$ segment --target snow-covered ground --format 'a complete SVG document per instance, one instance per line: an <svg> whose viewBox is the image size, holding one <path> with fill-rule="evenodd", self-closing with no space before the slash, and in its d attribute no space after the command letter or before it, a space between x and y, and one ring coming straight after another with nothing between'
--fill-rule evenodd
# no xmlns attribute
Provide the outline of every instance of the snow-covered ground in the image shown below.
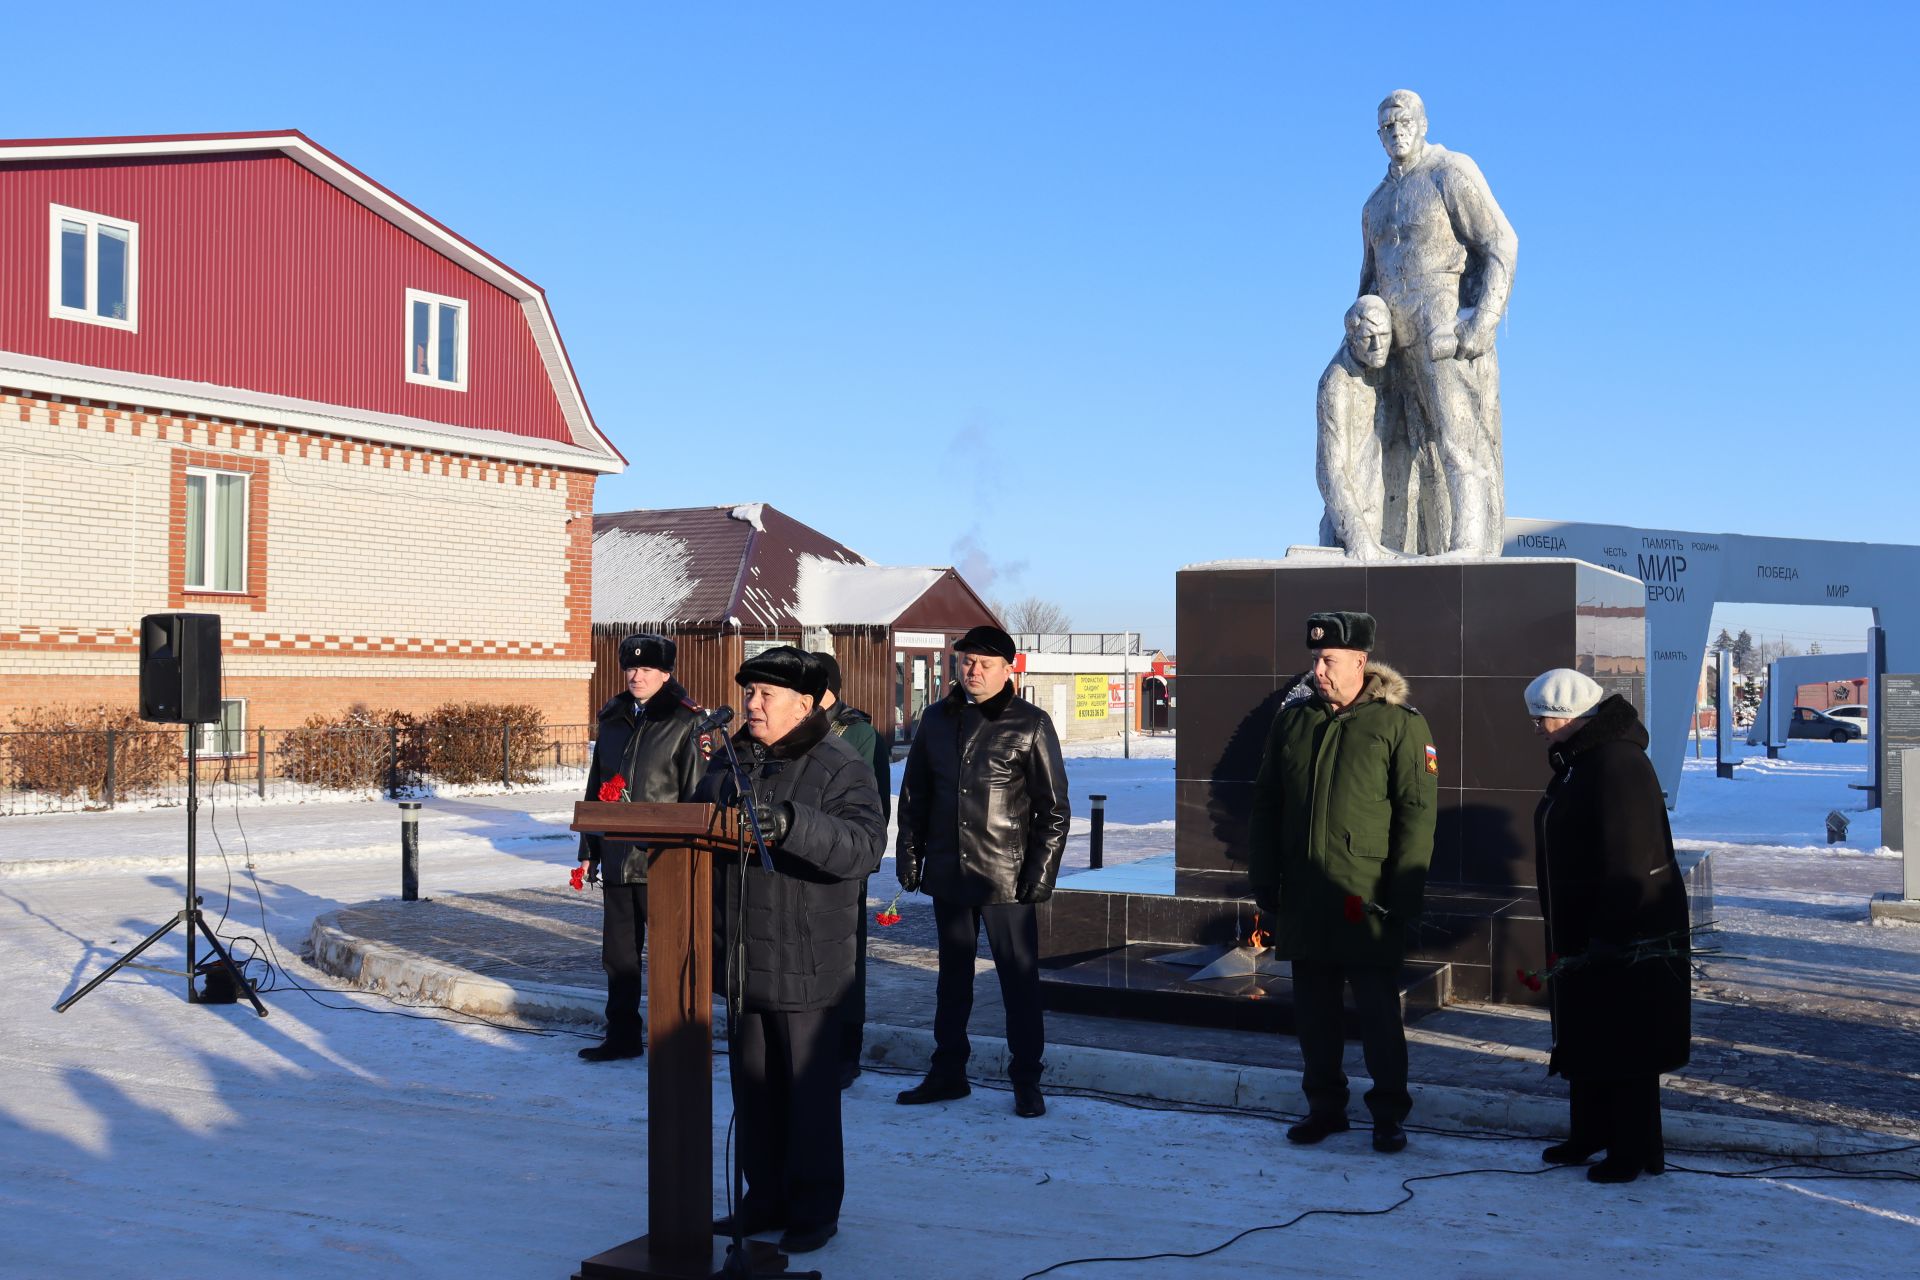
<svg viewBox="0 0 1920 1280"><path fill-rule="evenodd" d="M578 1063L578 1039L403 1017L378 999L330 991L323 1006L290 989L268 994L272 1015L184 1004L179 977L129 970L62 1015L50 1007L180 906L179 839L148 814L0 820L0 1214L0 1276L554 1277L643 1228L644 1066ZM1056 1097L1043 1120L1014 1119L1006 1093L984 1088L964 1102L908 1111L891 1104L901 1079L869 1071L846 1097L849 1191L839 1239L805 1261L831 1277L1022 1277L1070 1257L1209 1249L1247 1229L1322 1210L1283 1231L1257 1233L1204 1260L1075 1265L1049 1274L1079 1277L1207 1276L1279 1269L1299 1275L1795 1277L1884 1277L1920 1240L1920 1185L1826 1179L1801 1169L1731 1180L1685 1173L1609 1189L1537 1163L1538 1141L1420 1134L1403 1155L1375 1156L1359 1131L1310 1150L1289 1148L1272 1117L1164 1112L1086 1098ZM390 804L248 812L265 927L229 813L217 819L237 879L228 930L271 935L299 982L329 987L294 954L315 913L396 891L395 820ZM1825 744L1796 744L1788 760L1724 783L1690 768L1676 821L1683 838L1823 853L1822 820L1862 774ZM572 861L564 795L540 793L430 808L425 891L451 893L554 883ZM1075 798L1104 789L1114 820L1171 833L1171 761L1073 761ZM219 849L204 837L201 880L212 916L227 907ZM180 963L178 932L148 953L158 964ZM715 1115L729 1115L723 1059L715 1079Z"/></svg>

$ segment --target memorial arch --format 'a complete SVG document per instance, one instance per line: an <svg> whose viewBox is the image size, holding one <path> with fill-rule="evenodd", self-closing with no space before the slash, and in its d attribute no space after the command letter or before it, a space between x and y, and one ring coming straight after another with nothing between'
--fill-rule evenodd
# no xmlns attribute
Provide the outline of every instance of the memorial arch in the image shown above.
<svg viewBox="0 0 1920 1280"><path fill-rule="evenodd" d="M1651 740L1649 752L1670 807L1677 803L1690 716L1716 604L1841 605L1872 609L1874 624L1884 630L1888 671L1920 671L1920 547L1688 532L1668 529L1509 518L1505 523L1505 556L1580 559L1640 579L1647 593L1647 720Z"/></svg>

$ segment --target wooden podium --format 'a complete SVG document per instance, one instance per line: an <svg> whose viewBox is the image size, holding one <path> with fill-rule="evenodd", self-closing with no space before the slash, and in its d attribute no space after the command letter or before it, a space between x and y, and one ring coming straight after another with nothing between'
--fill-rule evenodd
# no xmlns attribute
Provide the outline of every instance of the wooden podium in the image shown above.
<svg viewBox="0 0 1920 1280"><path fill-rule="evenodd" d="M705 1280L721 1271L728 1240L713 1237L712 1078L712 874L714 854L737 849L737 814L708 804L629 803L578 802L570 829L649 845L646 994L648 1098L647 1119L647 1233L583 1261L574 1280ZM754 1270L783 1270L786 1259L772 1245L749 1241Z"/></svg>

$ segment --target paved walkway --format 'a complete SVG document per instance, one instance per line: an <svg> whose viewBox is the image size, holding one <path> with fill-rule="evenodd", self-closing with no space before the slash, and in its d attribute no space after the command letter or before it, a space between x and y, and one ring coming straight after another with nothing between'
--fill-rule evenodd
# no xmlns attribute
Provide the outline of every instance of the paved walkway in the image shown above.
<svg viewBox="0 0 1920 1280"><path fill-rule="evenodd" d="M1732 849L1714 854L1718 952L1701 957L1695 987L1694 1062L1665 1082L1669 1141L1673 1146L1744 1147L1789 1152L1920 1142L1920 928L1869 925L1866 905L1873 893L1898 888L1899 863L1886 857L1783 854ZM313 952L322 966L367 985L485 1012L588 1021L597 1019L604 988L598 960L598 897L557 888L455 896L423 903L380 902L339 910L316 921ZM1174 1100L1298 1109L1297 1047L1288 1037L1049 1013L1049 1082ZM1544 1012L1507 1006L1455 1005L1422 1019L1409 1033L1416 1125L1549 1133L1564 1124L1564 1082L1544 1074L1548 1029ZM868 1055L872 1063L917 1074L930 1044L935 964L931 904L915 895L900 899L901 923L871 930ZM976 1080L1003 1070L1002 1016L989 962L982 958L973 1020ZM885 906L884 871L874 880L869 912ZM1349 1051L1349 1075L1364 1076L1356 1045Z"/></svg>

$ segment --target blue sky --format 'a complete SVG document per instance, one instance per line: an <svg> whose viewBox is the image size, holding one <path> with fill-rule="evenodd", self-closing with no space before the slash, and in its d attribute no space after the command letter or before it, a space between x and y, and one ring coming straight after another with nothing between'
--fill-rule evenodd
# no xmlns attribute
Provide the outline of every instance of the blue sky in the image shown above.
<svg viewBox="0 0 1920 1280"><path fill-rule="evenodd" d="M87 23L43 7L8 15L9 45L42 51L0 116L0 135L63 136L297 127L545 286L595 414L636 465L600 486L599 509L766 500L885 563L961 563L989 596L1057 599L1082 629L1139 629L1172 646L1173 572L1188 561L1278 554L1316 533L1312 394L1358 280L1358 209L1383 169L1373 105L1395 86L1426 97L1434 140L1475 157L1521 237L1516 289L1502 339L1508 505L1514 515L1862 541L1920 543L1915 513L1914 309L1903 301L1915 212L1915 6L1714 5L1346 7L1256 3L1105 3L1035 4L436 5L196 6L190 22L150 5L91 5ZM1722 614L1757 631L1854 638L1864 614L1749 609ZM56 51L77 49L72 84L59 90Z"/></svg>

